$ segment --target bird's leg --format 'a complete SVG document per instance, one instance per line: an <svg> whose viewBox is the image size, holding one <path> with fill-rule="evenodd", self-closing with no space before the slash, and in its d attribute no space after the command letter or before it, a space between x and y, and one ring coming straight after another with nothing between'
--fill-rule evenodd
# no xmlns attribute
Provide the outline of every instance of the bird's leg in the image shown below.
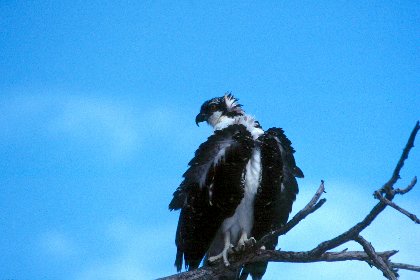
<svg viewBox="0 0 420 280"><path fill-rule="evenodd" d="M238 242L237 246L237 250L243 251L245 248L245 240L247 240L247 235L245 231L242 231L242 233Z"/></svg>
<svg viewBox="0 0 420 280"><path fill-rule="evenodd" d="M257 243L256 242L255 238L251 237L248 240L247 233L244 231L242 231L242 233L237 245L237 249L238 251L242 251L245 250L246 247L250 247Z"/></svg>
<svg viewBox="0 0 420 280"><path fill-rule="evenodd" d="M228 253L231 253L232 251L233 246L230 242L230 232L228 231L224 233L224 247L223 251L219 254L215 256L209 257L208 261L211 263L212 263L222 258L225 266L229 266L230 264L228 260Z"/></svg>

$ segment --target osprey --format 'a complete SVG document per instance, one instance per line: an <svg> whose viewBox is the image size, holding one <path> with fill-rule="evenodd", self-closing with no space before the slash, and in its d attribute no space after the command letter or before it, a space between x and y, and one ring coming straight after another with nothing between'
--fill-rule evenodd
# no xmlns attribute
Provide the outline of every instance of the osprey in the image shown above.
<svg viewBox="0 0 420 280"><path fill-rule="evenodd" d="M184 180L176 190L169 205L170 210L181 210L176 235L177 251L175 265L179 273L184 260L185 268L189 270L197 268L204 257L211 263L221 258L225 265L229 266L228 253L234 248L240 250L249 244L253 244L264 235L286 223L298 190L298 185L295 177L303 178L303 173L296 165L290 140L285 135L281 128L271 128L265 131L253 117L246 114L234 96L230 93L204 102L196 119L196 125L205 121L214 128L214 133L205 142L200 145L183 176ZM261 279L267 267L267 262L246 265L242 270L242 280L250 273L253 279ZM266 249L274 249L278 242L276 238L265 245Z"/></svg>

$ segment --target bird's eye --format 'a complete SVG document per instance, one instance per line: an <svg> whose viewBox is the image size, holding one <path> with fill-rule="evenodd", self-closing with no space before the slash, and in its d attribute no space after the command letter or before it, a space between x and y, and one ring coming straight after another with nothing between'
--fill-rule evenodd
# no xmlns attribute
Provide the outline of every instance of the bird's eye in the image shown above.
<svg viewBox="0 0 420 280"><path fill-rule="evenodd" d="M210 108L211 111L215 111L217 107L216 105L211 105Z"/></svg>

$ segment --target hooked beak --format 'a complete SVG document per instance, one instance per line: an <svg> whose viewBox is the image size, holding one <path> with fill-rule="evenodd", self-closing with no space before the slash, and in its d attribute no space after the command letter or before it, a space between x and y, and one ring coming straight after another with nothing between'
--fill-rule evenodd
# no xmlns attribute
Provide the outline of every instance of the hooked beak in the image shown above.
<svg viewBox="0 0 420 280"><path fill-rule="evenodd" d="M199 126L199 123L202 122L206 121L207 117L207 115L203 113L200 112L196 117L195 121L197 126Z"/></svg>

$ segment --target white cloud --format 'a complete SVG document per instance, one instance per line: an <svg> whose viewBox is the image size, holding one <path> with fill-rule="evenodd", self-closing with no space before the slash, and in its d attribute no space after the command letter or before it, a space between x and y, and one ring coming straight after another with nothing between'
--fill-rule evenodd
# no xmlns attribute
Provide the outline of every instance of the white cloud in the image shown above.
<svg viewBox="0 0 420 280"><path fill-rule="evenodd" d="M48 255L54 258L58 258L60 259L72 257L76 256L79 252L79 249L71 239L71 238L64 233L56 231L50 231L42 234L39 240L40 247L43 253Z"/></svg>
<svg viewBox="0 0 420 280"><path fill-rule="evenodd" d="M67 97L58 104L61 108L60 113L50 122L50 129L54 132L62 133L78 141L85 142L96 142L105 146L107 151L118 157L124 157L136 151L140 146L140 131L135 117L130 114L128 109L120 105L113 104L109 101L105 101L98 98L89 98L77 96L79 97Z"/></svg>
<svg viewBox="0 0 420 280"><path fill-rule="evenodd" d="M0 101L0 109L2 113L0 120L1 139L16 145L18 139L30 139L36 137L42 137L49 141L59 141L70 147L84 147L91 152L97 153L117 159L129 159L134 155L140 152L145 143L152 141L158 137L166 139L172 139L177 143L175 147L190 139L184 128L174 129L181 121L176 110L165 104L158 104L159 107L151 107L147 104L130 104L122 102L114 98L79 94L72 92L61 91L39 92L32 94L26 94L21 92L34 92L29 90L17 90L17 94L7 96Z"/></svg>
<svg viewBox="0 0 420 280"><path fill-rule="evenodd" d="M118 220L111 223L105 230L104 236L105 238L104 242L116 247L117 251L115 254L100 258L93 261L88 261L86 266L81 272L76 274L76 279L80 280L101 279L114 280L151 279L173 273L171 263L164 268L160 266L167 256L167 251L172 251L172 229L166 226L156 228L143 226L142 228L136 226L131 223L122 220Z"/></svg>
<svg viewBox="0 0 420 280"><path fill-rule="evenodd" d="M148 273L142 270L142 264L137 260L129 257L125 258L121 257L114 260L93 264L84 271L77 276L76 275L76 279L81 280L91 280L95 279L108 280L128 280L147 279L151 279L153 278L150 273Z"/></svg>

